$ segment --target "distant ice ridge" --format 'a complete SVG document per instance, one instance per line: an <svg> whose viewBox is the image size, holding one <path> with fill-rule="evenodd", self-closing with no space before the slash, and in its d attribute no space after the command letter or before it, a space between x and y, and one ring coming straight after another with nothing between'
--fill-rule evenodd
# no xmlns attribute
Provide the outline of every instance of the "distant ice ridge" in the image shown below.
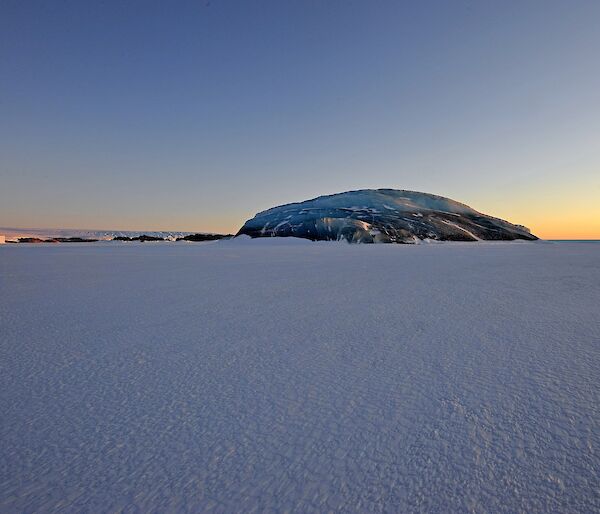
<svg viewBox="0 0 600 514"><path fill-rule="evenodd" d="M415 243L422 240L461 241L496 240L537 240L526 227L483 214L462 203L436 195L411 191L387 189L372 190L368 189L323 196L310 200L275 207L259 213L245 223L237 234L253 237L296 237L314 240L344 240L355 243Z"/></svg>
<svg viewBox="0 0 600 514"><path fill-rule="evenodd" d="M154 237L158 237L169 240L175 240L179 237L190 235L195 232L167 231L122 231L100 230L68 229L47 229L31 228L25 229L0 227L0 233L5 235L7 241L13 241L22 238L34 238L47 239L60 237L63 238L71 238L75 237L85 239L112 240L118 237L137 237L143 235Z"/></svg>

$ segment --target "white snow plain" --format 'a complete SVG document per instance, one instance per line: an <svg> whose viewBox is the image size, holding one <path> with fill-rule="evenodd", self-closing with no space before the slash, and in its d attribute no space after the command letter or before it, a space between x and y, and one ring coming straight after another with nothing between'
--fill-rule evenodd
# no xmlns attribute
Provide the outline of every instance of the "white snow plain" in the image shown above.
<svg viewBox="0 0 600 514"><path fill-rule="evenodd" d="M0 248L0 512L511 512L600 512L600 244L554 243L484 243L413 245L357 245L268 241L251 242L46 245L6 245Z"/></svg>

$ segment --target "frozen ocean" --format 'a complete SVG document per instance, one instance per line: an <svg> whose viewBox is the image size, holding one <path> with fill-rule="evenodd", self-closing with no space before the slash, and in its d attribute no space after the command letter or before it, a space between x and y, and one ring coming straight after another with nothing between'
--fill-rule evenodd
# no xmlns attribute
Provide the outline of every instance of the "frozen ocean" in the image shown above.
<svg viewBox="0 0 600 514"><path fill-rule="evenodd" d="M2 245L0 249L0 512L380 512L569 513L600 512L600 244L537 242L398 245L355 245L276 239L223 241L215 243L104 243L72 245Z"/></svg>

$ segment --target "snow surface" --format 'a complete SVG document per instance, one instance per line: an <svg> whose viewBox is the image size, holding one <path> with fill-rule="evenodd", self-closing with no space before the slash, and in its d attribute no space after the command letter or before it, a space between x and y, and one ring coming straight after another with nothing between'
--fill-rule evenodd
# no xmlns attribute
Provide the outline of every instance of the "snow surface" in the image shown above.
<svg viewBox="0 0 600 514"><path fill-rule="evenodd" d="M554 243L482 243L419 245L354 245L276 240L247 243L243 240L202 245L4 245L0 250L0 511L5 512L267 512L600 512L600 244Z"/></svg>

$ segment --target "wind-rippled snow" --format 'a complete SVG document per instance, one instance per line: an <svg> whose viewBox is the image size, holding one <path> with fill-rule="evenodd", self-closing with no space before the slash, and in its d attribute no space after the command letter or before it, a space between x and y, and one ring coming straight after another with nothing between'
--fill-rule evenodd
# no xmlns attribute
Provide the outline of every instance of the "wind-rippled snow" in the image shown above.
<svg viewBox="0 0 600 514"><path fill-rule="evenodd" d="M600 246L571 243L488 243L413 245L280 244L238 244L234 241L205 244L6 245L0 248L0 512L284 512L600 512Z"/></svg>

